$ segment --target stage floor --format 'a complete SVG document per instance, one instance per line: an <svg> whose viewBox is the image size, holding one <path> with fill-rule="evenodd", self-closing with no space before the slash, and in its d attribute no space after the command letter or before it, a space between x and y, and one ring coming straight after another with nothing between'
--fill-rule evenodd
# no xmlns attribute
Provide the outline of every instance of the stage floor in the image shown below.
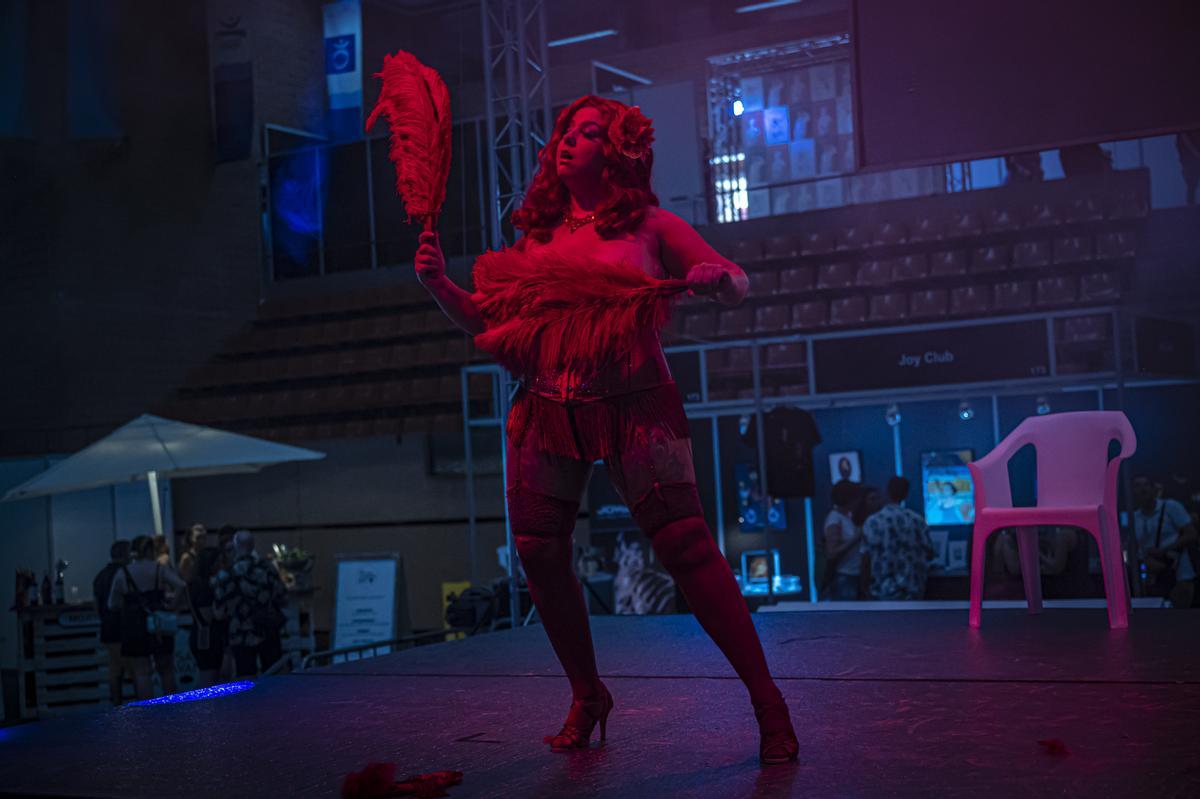
<svg viewBox="0 0 1200 799"><path fill-rule="evenodd" d="M337 797L343 776L373 761L397 762L397 776L450 769L465 772L452 797L663 797L1088 796L1200 796L1200 634L1200 611L1134 609L1129 630L1109 631L1104 609L1047 608L1038 616L1015 609L985 610L982 630L969 630L965 613L942 611L760 613L754 616L771 665L791 708L802 746L798 764L762 768L757 760L757 733L747 693L693 617L592 617L600 670L616 701L605 745L565 754L550 753L541 736L557 731L569 703L569 689L539 625L264 680L247 692L206 701L125 708L0 729L0 794L93 797ZM1069 754L1051 754L1039 739L1064 743Z"/></svg>

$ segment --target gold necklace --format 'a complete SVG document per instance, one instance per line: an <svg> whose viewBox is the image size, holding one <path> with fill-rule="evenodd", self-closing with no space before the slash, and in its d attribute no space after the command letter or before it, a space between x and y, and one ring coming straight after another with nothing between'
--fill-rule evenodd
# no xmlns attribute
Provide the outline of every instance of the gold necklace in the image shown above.
<svg viewBox="0 0 1200 799"><path fill-rule="evenodd" d="M589 223L594 222L596 214L592 213L580 218L576 218L564 212L564 221L568 227L571 233L573 233L583 226Z"/></svg>

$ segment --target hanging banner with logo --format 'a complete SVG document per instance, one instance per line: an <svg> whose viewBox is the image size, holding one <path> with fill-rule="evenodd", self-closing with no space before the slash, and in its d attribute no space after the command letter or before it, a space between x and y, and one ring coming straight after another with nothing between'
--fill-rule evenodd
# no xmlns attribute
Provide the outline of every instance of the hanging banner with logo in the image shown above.
<svg viewBox="0 0 1200 799"><path fill-rule="evenodd" d="M249 0L209 0L207 7L209 52L211 68L211 99L213 134L218 161L240 161L251 157L253 148L254 114L252 62L248 21L251 9Z"/></svg>
<svg viewBox="0 0 1200 799"><path fill-rule="evenodd" d="M822 393L843 392L1045 377L1049 375L1049 344L1045 320L1021 321L884 334L818 339L813 342L813 357L817 391Z"/></svg>
<svg viewBox="0 0 1200 799"><path fill-rule="evenodd" d="M360 138L363 127L362 107L361 30L361 12L359 0L341 0L324 5L324 53L329 103L328 130L330 138L337 141Z"/></svg>

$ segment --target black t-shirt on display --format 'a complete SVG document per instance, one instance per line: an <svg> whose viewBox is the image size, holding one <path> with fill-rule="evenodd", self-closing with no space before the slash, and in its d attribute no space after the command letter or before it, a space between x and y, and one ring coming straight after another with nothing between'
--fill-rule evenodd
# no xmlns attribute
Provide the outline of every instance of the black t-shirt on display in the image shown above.
<svg viewBox="0 0 1200 799"><path fill-rule="evenodd" d="M764 433L768 444L766 449L767 489L770 495L777 498L813 496L815 488L813 449L822 440L818 429L810 413L799 408L779 406L764 414ZM752 420L742 440L745 445L753 449L757 449L757 424Z"/></svg>

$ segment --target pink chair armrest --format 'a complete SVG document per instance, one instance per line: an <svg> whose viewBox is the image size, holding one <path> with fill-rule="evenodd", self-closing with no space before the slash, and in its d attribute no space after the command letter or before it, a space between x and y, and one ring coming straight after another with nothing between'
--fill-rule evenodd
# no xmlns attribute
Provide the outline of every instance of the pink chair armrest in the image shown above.
<svg viewBox="0 0 1200 799"><path fill-rule="evenodd" d="M988 508L1012 508L1011 490L1007 465L1014 452L1033 441L1026 427L1026 422L1022 422L991 451L985 456L968 465L975 485L975 502L977 510Z"/></svg>

